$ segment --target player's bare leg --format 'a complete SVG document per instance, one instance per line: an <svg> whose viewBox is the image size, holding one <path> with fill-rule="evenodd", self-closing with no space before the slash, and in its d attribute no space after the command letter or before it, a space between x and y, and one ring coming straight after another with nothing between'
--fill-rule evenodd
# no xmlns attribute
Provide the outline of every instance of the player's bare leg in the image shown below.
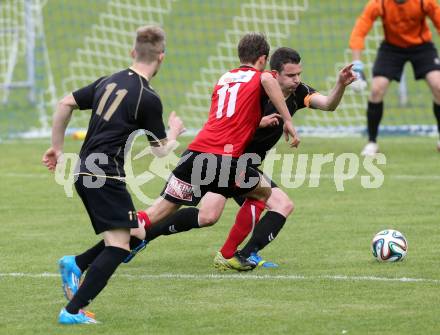
<svg viewBox="0 0 440 335"><path fill-rule="evenodd" d="M214 225L220 218L225 206L227 199L222 195L216 193L208 192L202 199L200 205L199 213L198 215L198 219L200 227L205 227Z"/></svg>

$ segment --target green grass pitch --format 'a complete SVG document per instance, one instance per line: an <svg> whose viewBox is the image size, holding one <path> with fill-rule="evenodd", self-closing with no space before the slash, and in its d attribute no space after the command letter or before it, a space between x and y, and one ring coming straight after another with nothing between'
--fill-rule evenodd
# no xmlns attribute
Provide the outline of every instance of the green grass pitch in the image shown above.
<svg viewBox="0 0 440 335"><path fill-rule="evenodd" d="M90 306L102 323L98 325L63 327L57 324L57 314L65 303L57 273L56 260L63 255L79 253L97 241L79 197L67 198L63 190L40 164L41 156L48 144L48 140L10 142L0 144L2 155L0 163L0 298L2 310L0 314L0 334L302 334L440 334L439 316L440 271L438 266L439 224L438 200L440 155L434 150L435 138L390 137L381 139L381 148L387 158L387 164L382 167L386 180L380 189L361 188L359 176L346 182L344 192L337 192L332 178L323 178L318 188L301 187L287 191L296 204L296 212L291 216L277 239L262 252L265 257L281 264L277 270L260 269L244 274L215 272L212 264L213 258L227 234L237 210L236 204L229 203L221 220L213 227L157 239L129 264L121 266L104 291ZM409 241L409 254L403 262L392 264L377 263L369 251L371 236L383 228L392 228L402 231ZM358 152L364 143L362 139L326 139L304 138L298 153L329 153ZM158 195L164 182L160 181L147 186L152 195ZM66 152L78 152L80 142L67 141ZM332 165L326 165L322 174L332 177ZM289 152L287 145L279 144L277 152ZM140 161L137 168L147 167L148 161ZM279 169L273 179L280 181ZM138 208L144 207L136 200Z"/></svg>

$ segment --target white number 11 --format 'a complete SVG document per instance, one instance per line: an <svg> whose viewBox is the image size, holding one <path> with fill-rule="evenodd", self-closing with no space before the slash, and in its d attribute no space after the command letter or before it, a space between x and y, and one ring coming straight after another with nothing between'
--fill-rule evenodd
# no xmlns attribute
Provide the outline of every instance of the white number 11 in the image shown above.
<svg viewBox="0 0 440 335"><path fill-rule="evenodd" d="M227 106L226 117L231 117L235 112L235 108L236 100L238 92L240 85L240 83L236 84L230 88L229 85L225 85L220 89L216 92L219 96L217 112L216 111L216 116L218 119L222 117L223 116L223 112L225 100L228 92L230 93L229 98L229 100Z"/></svg>

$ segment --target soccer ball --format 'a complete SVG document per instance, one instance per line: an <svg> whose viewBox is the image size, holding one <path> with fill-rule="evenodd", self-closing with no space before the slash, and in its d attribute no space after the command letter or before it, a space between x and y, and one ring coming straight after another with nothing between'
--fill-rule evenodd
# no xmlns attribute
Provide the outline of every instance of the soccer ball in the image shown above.
<svg viewBox="0 0 440 335"><path fill-rule="evenodd" d="M403 260L407 253L408 248L408 244L406 239L404 235L396 230L389 229L378 232L373 238L371 244L372 253L375 258L379 261L393 262Z"/></svg>

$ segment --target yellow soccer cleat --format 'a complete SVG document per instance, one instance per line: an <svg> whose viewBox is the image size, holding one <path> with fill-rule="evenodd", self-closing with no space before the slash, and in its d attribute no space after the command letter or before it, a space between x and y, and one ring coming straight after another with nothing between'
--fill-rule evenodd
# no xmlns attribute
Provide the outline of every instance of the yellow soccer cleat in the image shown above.
<svg viewBox="0 0 440 335"><path fill-rule="evenodd" d="M256 264L249 261L245 258L237 251L232 258L228 259L224 258L220 251L216 255L214 259L214 266L217 270L222 271L230 270L243 271L249 271L255 268Z"/></svg>

